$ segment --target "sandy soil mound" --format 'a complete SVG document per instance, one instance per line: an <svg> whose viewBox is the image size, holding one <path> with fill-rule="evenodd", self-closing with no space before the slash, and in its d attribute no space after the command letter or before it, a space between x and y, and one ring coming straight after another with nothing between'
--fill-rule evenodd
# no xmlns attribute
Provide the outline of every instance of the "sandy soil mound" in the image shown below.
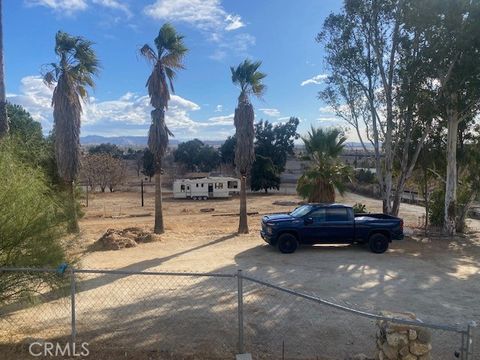
<svg viewBox="0 0 480 360"><path fill-rule="evenodd" d="M119 250L125 248L129 248L137 246L137 244L151 242L160 240L159 236L150 232L144 230L144 229L136 227L130 227L122 230L114 229L108 229L102 237L96 241L95 246L95 250Z"/></svg>

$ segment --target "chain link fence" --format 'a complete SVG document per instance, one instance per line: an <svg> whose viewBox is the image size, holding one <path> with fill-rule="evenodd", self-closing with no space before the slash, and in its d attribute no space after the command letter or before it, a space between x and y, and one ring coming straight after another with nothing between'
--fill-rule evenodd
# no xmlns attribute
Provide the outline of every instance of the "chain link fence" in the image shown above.
<svg viewBox="0 0 480 360"><path fill-rule="evenodd" d="M56 275L64 277L66 285L58 289L40 288L34 297L0 306L0 344L15 344L39 339L88 343L91 348L104 350L147 350L162 353L213 359L233 358L236 353L250 352L255 359L346 359L358 353L374 354L376 333L376 320L385 320L428 328L432 332L433 358L474 360L473 339L473 324L450 325L395 319L356 309L351 305L328 301L319 297L269 283L238 272L234 274L203 273L144 272L71 269ZM50 269L0 269L0 276L13 273L56 272Z"/></svg>

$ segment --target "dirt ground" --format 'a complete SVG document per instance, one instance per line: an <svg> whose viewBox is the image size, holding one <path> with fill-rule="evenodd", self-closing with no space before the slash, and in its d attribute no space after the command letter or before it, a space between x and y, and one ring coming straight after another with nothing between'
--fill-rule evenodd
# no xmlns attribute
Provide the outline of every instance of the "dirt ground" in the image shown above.
<svg viewBox="0 0 480 360"><path fill-rule="evenodd" d="M134 271L210 272L232 274L241 269L244 274L360 309L376 312L384 310L414 312L421 320L463 325L470 320L480 321L480 221L469 220L470 231L466 236L453 239L415 235L393 243L387 254L377 255L360 246L326 245L300 248L296 253L288 255L281 254L263 242L259 235L261 215L269 213L288 211L293 207L274 205L275 200L300 202L293 194L251 195L248 201L248 211L260 213L249 217L250 235L236 235L238 217L214 215L238 213L239 199L198 201L174 200L167 195L164 202L166 232L159 241L117 251L91 251L91 245L110 228L121 229L134 226L151 230L153 226L153 193L146 193L145 207L140 207L140 194L135 192L97 194L91 195L81 224L80 236L69 239L70 251L77 259L79 267L87 269L116 269ZM167 340L186 343L184 352L191 352L200 347L222 357L236 346L236 279L202 279L187 277L172 282L168 277L160 285L152 280L140 284L138 277L84 275L78 287L84 291L78 296L79 312L79 335L112 343L120 340L136 346L158 344ZM280 359L283 351L286 358L327 358L344 359L360 352L373 357L375 326L373 321L348 315L250 283L245 285L246 347L258 358ZM434 359L452 359L460 344L460 336L434 331ZM402 204L400 216L404 218L408 233L421 223L424 209L413 205ZM382 209L379 201L348 193L337 201L348 204L365 203L369 212L378 212ZM68 303L55 300L63 310L49 310L66 321L68 317ZM152 330L176 322L175 327L169 328L170 340ZM108 324L115 326L115 337L106 336ZM95 332L90 329L96 321L104 327ZM200 208L215 208L214 212L202 213ZM212 328L216 331L214 336L207 336ZM195 317L195 326L186 322ZM198 317L192 308L205 315ZM24 319L34 315L23 313Z"/></svg>

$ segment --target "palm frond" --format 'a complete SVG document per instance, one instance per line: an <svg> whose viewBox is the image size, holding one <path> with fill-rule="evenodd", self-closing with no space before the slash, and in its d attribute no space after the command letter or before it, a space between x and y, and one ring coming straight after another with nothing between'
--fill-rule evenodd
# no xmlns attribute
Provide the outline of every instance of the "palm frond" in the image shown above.
<svg viewBox="0 0 480 360"><path fill-rule="evenodd" d="M261 61L252 62L250 59L246 59L235 68L230 66L230 68L232 75L232 82L240 87L242 95L252 94L260 98L264 93L267 87L261 82L266 76L266 74L259 71L258 70L262 63Z"/></svg>
<svg viewBox="0 0 480 360"><path fill-rule="evenodd" d="M151 62L152 63L156 63L157 59L157 56L154 50L147 44L144 44L140 49L140 54L147 59L147 61Z"/></svg>

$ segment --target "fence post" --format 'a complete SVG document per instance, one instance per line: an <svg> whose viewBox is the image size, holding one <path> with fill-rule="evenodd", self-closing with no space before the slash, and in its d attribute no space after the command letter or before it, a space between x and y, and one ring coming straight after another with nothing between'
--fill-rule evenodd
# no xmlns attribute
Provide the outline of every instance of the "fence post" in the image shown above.
<svg viewBox="0 0 480 360"><path fill-rule="evenodd" d="M465 355L466 360L470 360L474 359L473 348L473 330L477 325L475 321L470 321L468 324L467 328L466 351L466 357Z"/></svg>
<svg viewBox="0 0 480 360"><path fill-rule="evenodd" d="M242 270L238 270L237 272L238 292L238 350L239 354L243 354L244 352L244 339L243 316L243 283Z"/></svg>
<svg viewBox="0 0 480 360"><path fill-rule="evenodd" d="M75 274L75 270L72 266L71 269L71 273L70 271L71 279L71 331L71 337L72 347L75 343L76 339L76 310L75 297L76 287Z"/></svg>

